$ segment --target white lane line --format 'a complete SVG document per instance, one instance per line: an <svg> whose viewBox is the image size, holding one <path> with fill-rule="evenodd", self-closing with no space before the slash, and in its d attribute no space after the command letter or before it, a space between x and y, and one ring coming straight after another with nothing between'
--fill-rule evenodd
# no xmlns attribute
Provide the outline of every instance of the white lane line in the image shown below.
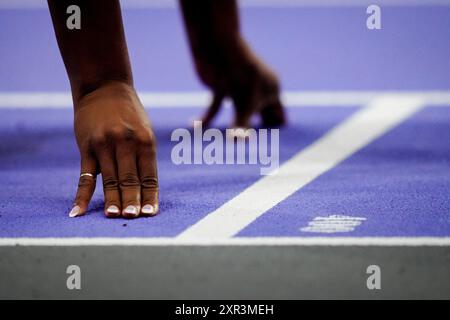
<svg viewBox="0 0 450 320"><path fill-rule="evenodd" d="M348 157L400 123L424 106L424 101L419 97L412 96L408 97L391 95L385 95L376 99L370 104L333 129L311 145L298 153L280 167L277 174L263 177L238 195L180 234L178 238L226 238L234 236L260 216L304 186L335 166Z"/></svg>
<svg viewBox="0 0 450 320"><path fill-rule="evenodd" d="M221 239L188 239L166 238L109 238L101 237L99 238L0 238L0 247L15 246L450 246L450 237L278 237L242 238L241 237Z"/></svg>
<svg viewBox="0 0 450 320"><path fill-rule="evenodd" d="M427 105L435 105L450 106L450 91L344 91L285 91L282 95L282 99L285 105L289 107L331 106L346 107L352 107L366 104L381 95L395 95L399 97L419 96L424 100ZM25 109L36 108L72 108L72 101L70 93L66 92L0 92L0 108L21 108ZM139 92L140 97L145 107L155 108L178 107L205 107L209 102L212 96L207 92L145 92Z"/></svg>

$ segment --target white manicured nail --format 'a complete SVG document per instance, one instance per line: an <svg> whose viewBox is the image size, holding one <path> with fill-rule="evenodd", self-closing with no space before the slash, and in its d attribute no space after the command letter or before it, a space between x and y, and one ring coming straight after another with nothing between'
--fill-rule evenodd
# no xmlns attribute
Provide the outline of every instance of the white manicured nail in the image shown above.
<svg viewBox="0 0 450 320"><path fill-rule="evenodd" d="M235 127L231 130L227 130L228 137L231 138L246 139L244 138L250 137L250 132L248 129L241 127Z"/></svg>
<svg viewBox="0 0 450 320"><path fill-rule="evenodd" d="M109 213L116 214L118 214L120 211L118 207L114 205L112 205L108 207L106 211Z"/></svg>
<svg viewBox="0 0 450 320"><path fill-rule="evenodd" d="M69 213L69 217L73 218L74 217L78 216L78 215L80 212L80 207L78 206L74 206L70 212Z"/></svg>
<svg viewBox="0 0 450 320"><path fill-rule="evenodd" d="M145 214L152 214L154 213L154 209L152 205L148 204L144 206L143 206L141 210L142 213Z"/></svg>
<svg viewBox="0 0 450 320"><path fill-rule="evenodd" d="M137 208L137 207L131 205L125 208L124 213L132 215L138 215L139 213L138 209Z"/></svg>
<svg viewBox="0 0 450 320"><path fill-rule="evenodd" d="M198 119L194 118L191 118L190 121L190 127L195 128L200 128L198 129L202 128L202 121Z"/></svg>

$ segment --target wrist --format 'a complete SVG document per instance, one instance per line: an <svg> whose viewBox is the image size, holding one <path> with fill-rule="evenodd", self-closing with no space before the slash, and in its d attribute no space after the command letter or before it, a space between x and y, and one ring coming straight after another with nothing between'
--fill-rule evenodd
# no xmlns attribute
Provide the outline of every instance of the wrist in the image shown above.
<svg viewBox="0 0 450 320"><path fill-rule="evenodd" d="M83 106L87 105L98 96L104 96L110 99L114 99L118 98L123 99L124 97L131 99L137 97L132 81L125 80L121 79L109 79L107 80L99 81L95 83L92 83L87 86L79 88L73 88L72 91L74 106L75 111L76 111Z"/></svg>
<svg viewBox="0 0 450 320"><path fill-rule="evenodd" d="M91 80L78 80L71 81L72 95L74 103L76 104L84 98L94 92L106 87L117 87L118 89L123 88L133 88L133 81L131 77L110 77L106 78Z"/></svg>

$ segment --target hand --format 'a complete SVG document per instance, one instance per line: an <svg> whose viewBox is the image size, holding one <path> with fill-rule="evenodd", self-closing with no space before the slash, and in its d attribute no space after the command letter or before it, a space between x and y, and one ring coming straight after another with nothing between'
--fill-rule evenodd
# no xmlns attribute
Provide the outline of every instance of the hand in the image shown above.
<svg viewBox="0 0 450 320"><path fill-rule="evenodd" d="M158 188L156 154L156 141L150 123L133 87L127 84L119 82L111 82L82 97L79 101L75 101L75 112L74 116L76 140L81 154L81 173L91 173L95 177L97 172L102 175L105 203L105 216L110 217L136 218L140 215L155 215L158 211ZM78 189L74 205L70 217L83 215L87 210L89 202L95 189L95 178L88 176L84 176L79 179Z"/></svg>
<svg viewBox="0 0 450 320"><path fill-rule="evenodd" d="M221 61L204 61L203 56L195 59L195 63L198 74L203 83L210 87L213 93L213 99L201 119L205 127L209 126L212 121L217 114L224 98L228 96L233 100L234 104L235 114L234 127L248 128L253 114L260 114L263 127L278 127L284 125L286 122L284 111L280 98L280 94L279 81L275 73L252 53L245 42L246 41L240 40L239 50L233 53L227 55L233 57L228 64Z"/></svg>

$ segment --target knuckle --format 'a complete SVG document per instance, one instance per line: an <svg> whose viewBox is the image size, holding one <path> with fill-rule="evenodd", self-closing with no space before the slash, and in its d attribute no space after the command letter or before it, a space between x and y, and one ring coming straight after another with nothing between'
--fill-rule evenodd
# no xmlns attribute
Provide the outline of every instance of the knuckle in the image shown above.
<svg viewBox="0 0 450 320"><path fill-rule="evenodd" d="M129 141L133 140L134 136L134 131L128 128L121 126L115 126L106 130L102 130L101 132L93 134L91 138L91 143L94 148L105 147L109 144L115 141Z"/></svg>
<svg viewBox="0 0 450 320"><path fill-rule="evenodd" d="M157 190L158 188L158 179L155 177L149 176L145 176L141 178L141 186L145 189L153 190Z"/></svg>
<svg viewBox="0 0 450 320"><path fill-rule="evenodd" d="M145 131L140 132L136 137L138 143L143 146L153 148L155 148L155 140L152 133L145 130Z"/></svg>
<svg viewBox="0 0 450 320"><path fill-rule="evenodd" d="M107 136L114 140L122 141L123 140L131 140L133 136L133 131L125 127L121 126L117 126L110 128L107 132Z"/></svg>
<svg viewBox="0 0 450 320"><path fill-rule="evenodd" d="M120 182L120 186L123 187L135 187L140 185L140 181L136 174L129 172L131 173L126 173L121 177Z"/></svg>
<svg viewBox="0 0 450 320"><path fill-rule="evenodd" d="M103 177L103 186L105 190L107 190L116 189L118 186L118 180L114 177Z"/></svg>
<svg viewBox="0 0 450 320"><path fill-rule="evenodd" d="M79 188L88 188L93 186L95 180L93 178L89 177L86 177L84 176L79 178L78 185Z"/></svg>
<svg viewBox="0 0 450 320"><path fill-rule="evenodd" d="M91 139L92 146L96 147L96 148L105 146L106 144L107 146L107 138L106 134L100 133L96 133L98 134L94 134Z"/></svg>

